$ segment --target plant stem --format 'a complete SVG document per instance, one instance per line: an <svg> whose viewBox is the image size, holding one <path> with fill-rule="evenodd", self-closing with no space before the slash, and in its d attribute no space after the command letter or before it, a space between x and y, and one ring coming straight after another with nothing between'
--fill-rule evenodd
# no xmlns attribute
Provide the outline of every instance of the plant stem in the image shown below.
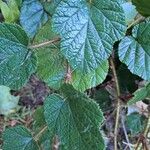
<svg viewBox="0 0 150 150"><path fill-rule="evenodd" d="M39 48L46 46L52 45L52 44L57 42L60 41L60 38L55 38L55 39L48 41L35 45L29 46L30 49L34 49Z"/></svg>
<svg viewBox="0 0 150 150"><path fill-rule="evenodd" d="M116 110L115 108L114 111L108 116L109 117L105 119L101 126L102 127L106 124L111 117L115 114Z"/></svg>
<svg viewBox="0 0 150 150"><path fill-rule="evenodd" d="M39 133L34 136L34 140L37 142L38 141L40 137L43 133L43 132L49 127L45 126L39 131Z"/></svg>
<svg viewBox="0 0 150 150"><path fill-rule="evenodd" d="M129 139L127 133L125 125L125 119L123 115L121 119L123 129L125 136L127 144L127 145L129 148L129 150L132 150Z"/></svg>
<svg viewBox="0 0 150 150"><path fill-rule="evenodd" d="M143 135L145 138L146 139L150 130L150 114L147 121L147 123L144 130ZM135 150L141 150L142 144L141 143L140 136L137 142Z"/></svg>
<svg viewBox="0 0 150 150"><path fill-rule="evenodd" d="M67 60L67 71L65 77L65 83L70 83L72 78L72 72L69 64Z"/></svg>
<svg viewBox="0 0 150 150"><path fill-rule="evenodd" d="M119 98L121 94L120 93L120 89L117 75L115 66L112 56L110 59L110 62L112 70L113 73L116 86L117 99L117 103L116 118L115 122L114 137L114 150L118 150L117 145L117 141L118 129L119 121L120 109L121 105L120 102L120 98Z"/></svg>
<svg viewBox="0 0 150 150"><path fill-rule="evenodd" d="M139 23L144 20L145 20L145 17L141 16L139 17L130 24L129 25L127 28L128 29Z"/></svg>
<svg viewBox="0 0 150 150"><path fill-rule="evenodd" d="M144 132L144 136L147 137L150 130L150 115L149 115L146 126Z"/></svg>

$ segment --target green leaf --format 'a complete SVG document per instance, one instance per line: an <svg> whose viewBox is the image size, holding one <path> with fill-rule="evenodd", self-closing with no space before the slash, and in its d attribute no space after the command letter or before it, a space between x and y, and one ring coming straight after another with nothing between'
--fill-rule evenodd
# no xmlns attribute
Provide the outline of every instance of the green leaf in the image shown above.
<svg viewBox="0 0 150 150"><path fill-rule="evenodd" d="M45 119L44 116L44 110L43 106L39 106L41 107L38 107L35 111L33 115L34 122L33 126L35 129L36 130L46 125Z"/></svg>
<svg viewBox="0 0 150 150"><path fill-rule="evenodd" d="M40 139L38 139L40 144L40 148L43 150L51 150L52 146L51 145L53 141L52 142L53 138L52 140L51 137L50 133L48 129L46 129L39 138Z"/></svg>
<svg viewBox="0 0 150 150"><path fill-rule="evenodd" d="M58 89L64 82L67 70L67 66L65 58L64 58L60 52L60 47L59 43L57 44L53 44L53 45L41 48L36 51L37 56L38 60L38 65L37 72L38 76L48 84L51 88ZM90 88L94 87L99 84L103 82L103 81L106 77L109 68L108 63L109 62L105 61L96 69L87 74L84 74L80 71L76 69L76 70L72 72L72 76L71 83L74 87L76 89L80 91L83 91ZM43 26L35 37L34 42L35 43L41 43L43 42L57 37L57 35L53 32L52 31L50 22L47 22L45 26ZM44 67L47 66L49 67Z"/></svg>
<svg viewBox="0 0 150 150"><path fill-rule="evenodd" d="M15 0L19 8L21 7L22 3L23 0Z"/></svg>
<svg viewBox="0 0 150 150"><path fill-rule="evenodd" d="M100 88L96 89L93 93L92 91L93 95L93 99L96 100L96 101L99 105L103 112L105 112L111 109L112 105L112 101L110 97L111 97L109 93L106 89L102 87L103 88Z"/></svg>
<svg viewBox="0 0 150 150"><path fill-rule="evenodd" d="M140 14L147 17L150 16L150 4L149 0L132 0L132 2L136 7L136 8Z"/></svg>
<svg viewBox="0 0 150 150"><path fill-rule="evenodd" d="M4 18L6 22L10 22L8 21L12 22L13 15L12 14L10 11L10 9L6 3L1 0L0 1L0 9Z"/></svg>
<svg viewBox="0 0 150 150"><path fill-rule="evenodd" d="M131 4L133 3L130 2L126 2L122 4L122 5L125 15L126 20L126 24L128 25L133 22L135 17L136 17L137 13L135 6Z"/></svg>
<svg viewBox="0 0 150 150"><path fill-rule="evenodd" d="M145 124L144 125L144 120L145 118L139 114L137 113L132 113L132 114L126 117L126 124L128 129L130 130L132 135L135 135L141 132L144 128Z"/></svg>
<svg viewBox="0 0 150 150"><path fill-rule="evenodd" d="M131 73L130 71L125 64L121 64L118 69L117 72L117 74L119 82L120 89L122 93L128 93L126 92L132 93L136 91L138 87L138 86L135 81L139 80L141 79L137 76Z"/></svg>
<svg viewBox="0 0 150 150"><path fill-rule="evenodd" d="M50 15L51 16L55 13L55 9L56 9L58 5L62 0L52 0L46 1L40 0L40 1L44 8Z"/></svg>
<svg viewBox="0 0 150 150"><path fill-rule="evenodd" d="M44 115L44 110L43 106L41 106L37 108L34 113L33 118L34 122L33 127L33 129L36 135L40 134L38 133L42 131L43 131L38 138L38 142L40 146L41 149L44 150L50 150L51 148L51 144L52 140L50 134L50 133L47 127Z"/></svg>
<svg viewBox="0 0 150 150"><path fill-rule="evenodd" d="M129 0L118 0L119 3L122 4L127 2Z"/></svg>
<svg viewBox="0 0 150 150"><path fill-rule="evenodd" d="M48 17L46 13L45 13L43 8L41 4L38 0L24 0L23 4L22 5L20 17L20 22L22 26L28 35L29 37L33 38L37 32L37 31L48 19Z"/></svg>
<svg viewBox="0 0 150 150"><path fill-rule="evenodd" d="M130 105L134 104L139 101L143 100L150 95L150 83L148 84L134 92L134 96L128 103L128 105Z"/></svg>
<svg viewBox="0 0 150 150"><path fill-rule="evenodd" d="M65 75L66 71L66 63L64 58L60 53L60 51L59 44L54 44L49 46L37 49L36 51L38 62L37 75L48 84L51 88L58 89L64 82ZM58 37L52 30L50 21L48 21L39 31L35 37L34 42L35 43L41 43L55 38Z"/></svg>
<svg viewBox="0 0 150 150"><path fill-rule="evenodd" d="M88 150L95 149L93 150L99 149L103 150L105 146L99 130L99 126L102 122L103 120L103 116L101 111L96 103L91 99L90 99L85 95L73 89L71 85L64 85L61 89L62 92L64 96L63 97L59 95L55 94L49 96L45 101L44 107L45 113L44 111L46 121L52 137L56 135L58 136L60 143L60 149L64 150L68 150L68 149L72 150L77 149Z"/></svg>
<svg viewBox="0 0 150 150"><path fill-rule="evenodd" d="M4 131L3 136L4 143L3 146L3 150L13 150L11 149L16 150L38 150L38 147L36 143L33 139L32 135L30 133L25 127L21 126L17 126L13 128L9 128Z"/></svg>
<svg viewBox="0 0 150 150"><path fill-rule="evenodd" d="M15 112L16 109L18 105L19 98L18 96L16 97L12 95L11 96L10 89L11 88L4 86L1 85L0 88L0 114L7 115L11 113Z"/></svg>
<svg viewBox="0 0 150 150"><path fill-rule="evenodd" d="M84 74L78 70L74 71L72 75L72 80L71 84L72 84L74 88L80 91L85 91L87 89L94 87L98 85L104 81L108 73L109 67L108 61L104 61L101 65L98 65L100 66L96 69L87 74Z"/></svg>
<svg viewBox="0 0 150 150"><path fill-rule="evenodd" d="M146 80L150 80L150 50L149 52L150 46L150 22L148 19L147 21L140 24L134 27L133 32L133 36L128 36L123 39L119 45L119 56L120 60L128 66L128 68L132 73L137 75L141 77Z"/></svg>
<svg viewBox="0 0 150 150"><path fill-rule="evenodd" d="M43 50L39 50L37 51L38 63L38 68L37 72L38 76L42 79L52 88L57 89L64 83L65 72L65 63L62 56L60 55L58 47L51 48L51 49L48 47ZM45 67L46 66L48 67Z"/></svg>
<svg viewBox="0 0 150 150"><path fill-rule="evenodd" d="M96 0L92 1L92 3L89 3L84 0L64 0L59 3L57 8L53 17L53 22L54 30L62 37L61 44L61 51L63 55L67 58L72 68L80 70L86 73L96 69L98 66L110 56L114 42L120 40L125 34L126 27L125 26L125 20L124 13L120 5L116 0L110 1L100 0L102 1Z"/></svg>
<svg viewBox="0 0 150 150"><path fill-rule="evenodd" d="M19 11L16 1L12 0L9 0L7 3L2 1L3 0L0 0L0 8L5 20L5 22L7 22L12 23L17 21L19 17L20 12Z"/></svg>
<svg viewBox="0 0 150 150"><path fill-rule="evenodd" d="M24 85L28 80L31 74L35 72L36 66L36 58L32 52L27 48L28 43L28 39L27 36L20 26L12 24L0 24L0 73L0 85L4 85L9 87L12 89L18 89Z"/></svg>
<svg viewBox="0 0 150 150"><path fill-rule="evenodd" d="M18 21L20 13L18 6L16 1L12 0L9 0L8 6L10 7L11 13L12 11L14 18L13 16L14 21Z"/></svg>
<svg viewBox="0 0 150 150"><path fill-rule="evenodd" d="M26 34L22 28L16 24L12 24L2 23L0 25L0 38L2 38L6 39L15 43L21 44L25 46L29 46L28 45L29 40Z"/></svg>

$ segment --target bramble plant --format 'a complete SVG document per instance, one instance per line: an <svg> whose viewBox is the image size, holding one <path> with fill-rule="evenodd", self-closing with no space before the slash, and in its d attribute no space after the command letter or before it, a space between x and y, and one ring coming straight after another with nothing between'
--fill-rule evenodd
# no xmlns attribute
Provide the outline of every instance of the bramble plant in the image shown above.
<svg viewBox="0 0 150 150"><path fill-rule="evenodd" d="M7 86L7 94L9 101L0 98L0 108L5 115L13 111L9 110L17 106L18 98L17 99L9 93L9 88L13 90L18 90L24 86L28 81L31 75L35 74L49 86L54 92L44 100L44 104L36 109L34 115L34 124L32 129L28 129L24 126L20 125L6 129L3 133L3 150L47 150L51 149L70 150L102 150L106 149L106 140L101 130L102 123L104 125L105 118L102 110L101 101L99 104L87 94L88 89L94 88L102 83L111 71L115 85L115 109L114 142L114 150L120 149L118 143L117 139L122 109L139 101L143 100L149 96L150 88L150 22L149 18L150 14L150 4L148 0L133 0L131 3L126 0L52 0L48 1L40 0L16 0L15 2L11 1L7 3L0 1L0 6L5 22L0 24L0 85ZM132 75L144 80L145 84L142 88L132 91L129 102L122 102L122 90L120 84L122 82L129 82L124 80L119 81L119 77L116 62L119 57L121 65L125 64ZM150 115L148 114L146 119L147 123L144 128L140 128L142 135L147 138L150 126ZM134 148L137 150L142 147L139 139ZM130 122L133 119L127 118ZM53 147L55 141L57 144ZM15 21L19 18L19 21Z"/></svg>

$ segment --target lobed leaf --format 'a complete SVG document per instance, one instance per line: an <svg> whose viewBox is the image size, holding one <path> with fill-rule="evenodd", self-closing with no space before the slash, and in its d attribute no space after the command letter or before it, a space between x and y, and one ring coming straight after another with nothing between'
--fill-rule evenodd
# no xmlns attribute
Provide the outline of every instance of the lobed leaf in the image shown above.
<svg viewBox="0 0 150 150"><path fill-rule="evenodd" d="M56 136L57 135L60 143L59 148L62 149L67 150L80 149L84 150L99 149L103 150L105 148L103 139L102 138L99 130L99 126L102 122L103 120L103 116L101 111L96 103L85 95L79 92L74 90L72 86L68 85L64 85L61 89L64 96L63 97L59 95L55 94L51 95L47 98L45 102L44 107L45 113L44 111L46 121L48 125L48 127L52 137Z"/></svg>
<svg viewBox="0 0 150 150"><path fill-rule="evenodd" d="M149 83L143 87L138 89L138 90L133 93L134 95L135 96L131 99L130 100L128 103L128 105L130 105L134 104L139 101L143 100L149 96L150 94L150 84Z"/></svg>
<svg viewBox="0 0 150 150"><path fill-rule="evenodd" d="M44 150L50 150L52 146L51 145L52 141L51 136L46 124L44 116L44 110L43 106L41 106L37 108L34 113L33 117L34 121L33 128L36 135L40 134L38 133L42 131L42 135L41 133L38 139L38 144L39 144L41 149Z"/></svg>
<svg viewBox="0 0 150 150"><path fill-rule="evenodd" d="M37 58L38 60L37 75L48 84L51 88L58 89L64 82L65 75L66 71L66 63L64 58L61 54L60 52L59 43L57 44L55 43L51 45L46 47L40 48L36 50ZM48 21L39 31L35 37L34 42L35 43L41 43L55 38L58 37L52 30L50 21Z"/></svg>
<svg viewBox="0 0 150 150"><path fill-rule="evenodd" d="M126 22L127 25L131 24L134 20L138 13L136 10L135 6L130 2L125 2L120 6L122 6L125 14L125 18Z"/></svg>
<svg viewBox="0 0 150 150"><path fill-rule="evenodd" d="M130 114L130 115L126 117L126 125L129 130L130 130L132 135L136 135L143 131L145 124L145 118L139 114L137 113L134 113Z"/></svg>
<svg viewBox="0 0 150 150"><path fill-rule="evenodd" d="M39 1L37 0L24 0L21 8L20 21L20 23L28 35L29 37L33 38L37 32L38 29L44 24L45 24L48 19L48 17L46 13L44 11L43 7Z"/></svg>
<svg viewBox="0 0 150 150"><path fill-rule="evenodd" d="M38 60L38 65L37 72L38 76L46 82L51 88L58 89L64 82L66 77L67 71L67 62L60 52L60 45L59 43L57 44L55 43L51 45L43 48L38 49L36 52ZM86 74L84 74L79 70L77 69L73 71L70 72L72 72L71 74L72 78L70 83L74 86L74 88L80 91L84 91L87 89L94 87L99 84L103 82L106 77L108 72L109 66L107 61L106 61L101 64L94 70ZM54 38L58 36L51 30L51 25L50 21L44 26L43 26L35 37L34 42L36 43L40 43Z"/></svg>
<svg viewBox="0 0 150 150"><path fill-rule="evenodd" d="M97 69L94 70L87 74L83 74L81 71L77 70L75 70L72 74L72 80L71 84L72 84L74 88L80 91L84 91L91 88L96 86L103 82L105 79L108 73L109 68L109 64L107 60L105 61L101 64L99 65Z"/></svg>
<svg viewBox="0 0 150 150"><path fill-rule="evenodd" d="M98 1L100 0L95 0L89 3L84 0L64 0L59 3L53 16L53 22L54 30L62 37L61 44L61 51L63 55L67 58L72 68L80 70L85 73L91 72L97 68L104 61L109 57L112 51L113 44L117 41L121 39L125 34L126 27L125 26L125 19L123 10L119 3L115 0L112 1L110 0L106 3L105 0Z"/></svg>
<svg viewBox="0 0 150 150"><path fill-rule="evenodd" d="M11 149L18 150L36 150L38 149L38 145L37 145L29 131L24 127L22 126L17 126L13 128L9 128L4 131L3 136L4 143L3 146L3 150L13 150Z"/></svg>
<svg viewBox="0 0 150 150"><path fill-rule="evenodd" d="M49 13L51 17L55 12L56 9L58 5L62 0L54 0L46 1L40 0L40 1L44 8L48 13L48 15Z"/></svg>
<svg viewBox="0 0 150 150"><path fill-rule="evenodd" d="M36 58L34 54L29 50L27 46L28 44L28 40L27 36L20 26L12 24L0 24L0 85L3 85L8 86L13 89L18 89L24 85L28 80L31 74L35 72L36 66Z"/></svg>
<svg viewBox="0 0 150 150"><path fill-rule="evenodd" d="M148 20L145 22L141 23L133 28L133 36L128 36L123 39L119 45L119 56L120 60L128 66L128 68L132 73L137 75L141 77L146 80L150 80L150 50L149 52L150 46L150 21Z"/></svg>

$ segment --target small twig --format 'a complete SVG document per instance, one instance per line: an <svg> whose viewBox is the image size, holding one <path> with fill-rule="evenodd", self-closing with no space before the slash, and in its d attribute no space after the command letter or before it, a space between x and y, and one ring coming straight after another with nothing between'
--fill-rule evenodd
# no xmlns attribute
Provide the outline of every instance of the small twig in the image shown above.
<svg viewBox="0 0 150 150"><path fill-rule="evenodd" d="M147 121L147 123L144 130L142 138L143 136L145 140L146 139L150 130L150 114ZM142 144L143 139L141 139L141 135L138 139L135 150L141 150Z"/></svg>
<svg viewBox="0 0 150 150"><path fill-rule="evenodd" d="M136 145L135 150L139 150L137 149L142 146L141 143L141 139L140 138L142 137L139 137Z"/></svg>
<svg viewBox="0 0 150 150"><path fill-rule="evenodd" d="M124 116L122 116L121 119L121 121L124 133L127 143L127 147L128 146L130 150L132 150L131 145L130 147L130 142L128 137L125 125L124 121L125 122Z"/></svg>
<svg viewBox="0 0 150 150"><path fill-rule="evenodd" d="M40 130L41 131L32 138L37 142L38 141L40 137L48 127L46 126L45 126Z"/></svg>
<svg viewBox="0 0 150 150"><path fill-rule="evenodd" d="M116 109L114 109L114 110L106 119L106 121L105 119L101 126L102 127L108 122L115 113L116 111Z"/></svg>
<svg viewBox="0 0 150 150"><path fill-rule="evenodd" d="M92 0L89 0L90 5L92 2Z"/></svg>
<svg viewBox="0 0 150 150"><path fill-rule="evenodd" d="M150 130L150 115L149 115L146 126L144 132L144 136L147 137Z"/></svg>
<svg viewBox="0 0 150 150"><path fill-rule="evenodd" d="M53 140L52 149L53 150L59 150L59 147L60 143L57 135L55 135Z"/></svg>
<svg viewBox="0 0 150 150"><path fill-rule="evenodd" d="M129 144L131 148L132 146L132 149L135 148L135 145L130 143L127 143L123 141L122 143L128 146Z"/></svg>
<svg viewBox="0 0 150 150"><path fill-rule="evenodd" d="M35 45L33 45L29 46L30 49L34 49L39 48L46 46L48 46L52 44L60 41L60 38L55 38L55 39L48 41Z"/></svg>
<svg viewBox="0 0 150 150"><path fill-rule="evenodd" d="M110 59L110 62L112 70L113 73L116 86L117 99L117 103L116 118L115 122L114 137L114 150L118 150L117 146L117 142L118 130L119 122L120 108L121 107L120 100L120 94L121 96L120 89L118 79L115 66L112 56Z"/></svg>
<svg viewBox="0 0 150 150"><path fill-rule="evenodd" d="M139 17L134 21L130 24L129 25L127 28L128 29L139 23L144 20L145 20L145 17L141 16Z"/></svg>
<svg viewBox="0 0 150 150"><path fill-rule="evenodd" d="M68 62L67 63L67 71L65 77L65 83L70 83L72 79L72 71L70 66Z"/></svg>

